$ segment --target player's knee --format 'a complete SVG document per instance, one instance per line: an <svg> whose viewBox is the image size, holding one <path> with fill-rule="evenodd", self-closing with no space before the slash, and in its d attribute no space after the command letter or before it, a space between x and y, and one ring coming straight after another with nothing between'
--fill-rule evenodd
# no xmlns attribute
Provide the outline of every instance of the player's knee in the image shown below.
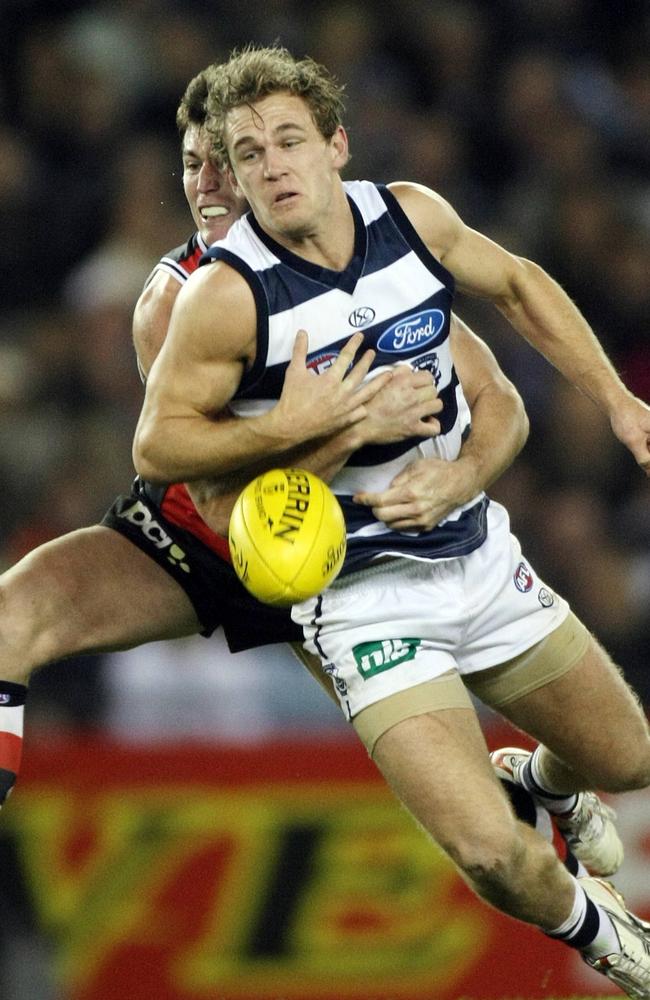
<svg viewBox="0 0 650 1000"><path fill-rule="evenodd" d="M646 731L645 735L637 739L624 752L609 755L608 760L603 763L602 771L597 782L597 787L603 791L615 793L643 789L650 786L650 734Z"/></svg>
<svg viewBox="0 0 650 1000"><path fill-rule="evenodd" d="M56 606L57 584L43 565L42 572L34 563L34 572L30 569L27 556L23 565L19 564L0 578L0 679L27 684L33 671L44 664L64 658L74 651L74 639L70 633L74 628L72 616L63 614L63 609Z"/></svg>
<svg viewBox="0 0 650 1000"><path fill-rule="evenodd" d="M465 858L461 868L467 880L483 899L500 910L525 919L521 913L521 886L532 881L536 884L544 884L552 878L554 869L559 863L553 847L524 825L519 823L498 845L494 844L488 853L479 848L473 855Z"/></svg>
<svg viewBox="0 0 650 1000"><path fill-rule="evenodd" d="M26 658L29 646L29 638L30 630L24 626L23 614L20 609L14 607L8 588L0 577L0 680L23 684L27 684L31 670Z"/></svg>
<svg viewBox="0 0 650 1000"><path fill-rule="evenodd" d="M525 844L514 827L497 831L492 835L484 829L472 840L452 845L448 850L455 862L479 894L490 900L507 892L516 883L526 850Z"/></svg>

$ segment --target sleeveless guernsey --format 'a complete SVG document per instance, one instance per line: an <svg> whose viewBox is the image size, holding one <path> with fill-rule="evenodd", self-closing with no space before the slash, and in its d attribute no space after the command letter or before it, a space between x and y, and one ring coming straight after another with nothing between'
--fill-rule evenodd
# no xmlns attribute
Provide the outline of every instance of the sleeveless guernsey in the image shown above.
<svg viewBox="0 0 650 1000"><path fill-rule="evenodd" d="M377 351L369 377L391 365L404 364L431 372L443 401L440 435L434 439L414 438L394 444L368 446L355 453L330 483L342 505L347 524L348 550L343 573L355 570L382 554L429 560L455 558L477 549L487 537L487 498L482 492L428 532L397 532L376 519L370 509L353 503L352 495L359 490L383 490L408 463L430 456L453 461L470 431L470 412L452 362L449 339L450 319L454 289L453 277L425 246L391 192L385 186L359 181L344 184L354 221L355 242L352 260L343 271L332 271L299 257L270 239L250 213L234 224L226 238L210 248L201 263L221 259L239 272L249 284L257 305L257 352L254 366L246 373L230 408L241 416L263 413L279 398L297 331L304 328L309 334L308 366L317 374L327 368L355 330L364 331L365 345Z"/></svg>

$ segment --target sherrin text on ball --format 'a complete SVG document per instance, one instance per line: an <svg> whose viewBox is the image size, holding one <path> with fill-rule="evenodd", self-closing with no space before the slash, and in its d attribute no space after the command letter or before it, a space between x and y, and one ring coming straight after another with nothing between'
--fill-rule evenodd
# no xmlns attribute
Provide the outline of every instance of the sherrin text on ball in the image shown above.
<svg viewBox="0 0 650 1000"><path fill-rule="evenodd" d="M239 495L230 518L229 545L234 567L244 586L259 600L267 604L287 606L317 595L336 578L342 566L346 551L346 532L344 516L337 499L327 485L315 474L300 468L280 468L265 472L250 482Z"/></svg>

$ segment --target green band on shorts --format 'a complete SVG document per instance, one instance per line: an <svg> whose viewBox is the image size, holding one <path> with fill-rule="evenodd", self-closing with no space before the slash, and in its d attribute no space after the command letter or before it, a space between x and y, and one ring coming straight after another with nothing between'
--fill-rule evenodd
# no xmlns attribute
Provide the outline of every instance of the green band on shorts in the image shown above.
<svg viewBox="0 0 650 1000"><path fill-rule="evenodd" d="M569 612L567 618L553 631L534 646L503 664L484 670L464 675L464 681L469 690L486 705L498 709L566 674L584 655L590 641L590 633L573 613Z"/></svg>
<svg viewBox="0 0 650 1000"><path fill-rule="evenodd" d="M449 672L441 676L398 692L380 700L361 710L352 720L352 724L371 757L377 741L381 735L400 722L408 718L434 711L453 708L473 709L472 702L459 675L455 672Z"/></svg>

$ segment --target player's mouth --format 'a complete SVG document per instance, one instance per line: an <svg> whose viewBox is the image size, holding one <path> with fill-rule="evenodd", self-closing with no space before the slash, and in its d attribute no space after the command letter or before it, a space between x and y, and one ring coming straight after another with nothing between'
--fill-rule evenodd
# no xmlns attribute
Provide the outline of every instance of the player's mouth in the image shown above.
<svg viewBox="0 0 650 1000"><path fill-rule="evenodd" d="M214 205L212 206L206 206L199 208L199 212L202 218L207 221L220 217L222 217L229 214L229 209L223 205Z"/></svg>
<svg viewBox="0 0 650 1000"><path fill-rule="evenodd" d="M289 191L287 192L283 192L277 195L274 200L274 204L286 203L291 201L298 197L298 192Z"/></svg>

